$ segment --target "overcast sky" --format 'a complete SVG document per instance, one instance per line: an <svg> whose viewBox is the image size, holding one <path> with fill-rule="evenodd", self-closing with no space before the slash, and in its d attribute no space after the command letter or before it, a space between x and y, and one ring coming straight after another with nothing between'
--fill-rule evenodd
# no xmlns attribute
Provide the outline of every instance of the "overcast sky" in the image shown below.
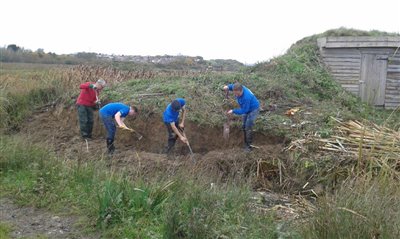
<svg viewBox="0 0 400 239"><path fill-rule="evenodd" d="M113 54L138 55L178 55L202 56L206 59L235 59L249 64L270 59L271 57L283 54L290 45L304 37L334 28L345 27L366 30L377 30L400 33L400 0L333 0L329 1L321 0L206 0L114 0L110 1L68 0L0 0L0 46L14 44L32 50L42 48L47 52L54 52L58 54L79 52L83 51Z"/></svg>

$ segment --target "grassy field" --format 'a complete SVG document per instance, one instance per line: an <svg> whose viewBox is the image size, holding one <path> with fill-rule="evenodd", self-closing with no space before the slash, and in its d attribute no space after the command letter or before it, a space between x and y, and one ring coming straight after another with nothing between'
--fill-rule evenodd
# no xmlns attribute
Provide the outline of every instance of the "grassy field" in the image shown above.
<svg viewBox="0 0 400 239"><path fill-rule="evenodd" d="M138 120L144 121L160 116L166 104L176 97L185 97L188 102L188 120L195 124L210 127L221 127L225 120L223 113L228 106L221 88L225 84L238 81L250 88L259 98L263 109L268 109L268 104L277 104L277 110L273 112L263 111L257 121L255 130L271 137L285 137L289 143L316 135L326 139L334 133L335 123L331 118L365 120L399 131L399 113L372 108L364 104L356 97L344 91L333 79L321 61L316 44L317 35L304 39L293 45L286 54L263 63L234 72L166 72L155 70L131 70L124 64L124 71L115 70L111 67L85 66L74 67L20 64L0 64L0 120L2 132L0 146L0 190L20 204L47 208L54 211L69 209L69 213L85 216L84 225L90 231L100 232L106 238L399 238L400 189L398 185L398 168L386 171L380 158L346 156L320 150L314 145L304 145L300 151L282 152L284 180L281 184L280 192L302 194L313 202L317 209L290 223L284 235L278 231L280 223L272 212L261 212L255 208L252 199L253 187L245 178L240 182L227 180L221 181L183 169L171 177L166 177L161 170L158 177L148 178L144 175L133 180L126 171L112 171L103 160L82 163L78 158L67 159L27 141L17 133L27 118L44 105L58 105L66 108L73 106L77 93L77 85L84 81L105 78L109 84L103 93L104 101L120 101L138 105L142 113ZM377 35L385 33L341 29L327 32L321 35ZM319 185L323 188L322 192L306 194L302 189L306 183L314 187ZM283 113L290 108L300 108L299 112L289 118ZM0 234L6 235L10 229L7 225L0 224ZM96 221L94 229L89 221Z"/></svg>
<svg viewBox="0 0 400 239"><path fill-rule="evenodd" d="M88 216L88 221L95 221L97 230L102 230L105 238L216 238L220 237L237 238L261 238L266 236L270 238L276 237L275 225L272 219L273 214L257 214L250 204L251 187L244 185L215 183L214 179L199 178L189 172L181 172L173 179L167 179L162 175L158 178L149 179L144 178L131 181L129 176L121 172L110 171L103 162L78 164L76 160L63 163L46 151L26 142L22 139L7 137L3 137L1 142L0 151L1 184L0 189L5 197L12 197L18 204L49 208L55 211L65 210L66 206L73 209L69 213Z"/></svg>

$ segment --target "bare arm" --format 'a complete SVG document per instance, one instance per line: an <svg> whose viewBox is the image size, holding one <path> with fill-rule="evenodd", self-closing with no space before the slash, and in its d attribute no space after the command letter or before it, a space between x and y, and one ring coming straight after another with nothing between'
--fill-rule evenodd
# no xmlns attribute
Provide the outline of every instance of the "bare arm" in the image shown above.
<svg viewBox="0 0 400 239"><path fill-rule="evenodd" d="M183 113L181 122L179 126L179 127L184 128L184 124L186 116L187 111L186 110L184 106L182 109L182 111Z"/></svg>
<svg viewBox="0 0 400 239"><path fill-rule="evenodd" d="M182 135L176 127L175 124L175 122L171 122L173 123L170 123L171 127L174 132L179 138L182 142L187 143L187 139Z"/></svg>
<svg viewBox="0 0 400 239"><path fill-rule="evenodd" d="M125 118L121 117L121 113L119 112L118 111L115 115L115 119L119 127L126 128L128 127L124 124L124 122L123 122Z"/></svg>

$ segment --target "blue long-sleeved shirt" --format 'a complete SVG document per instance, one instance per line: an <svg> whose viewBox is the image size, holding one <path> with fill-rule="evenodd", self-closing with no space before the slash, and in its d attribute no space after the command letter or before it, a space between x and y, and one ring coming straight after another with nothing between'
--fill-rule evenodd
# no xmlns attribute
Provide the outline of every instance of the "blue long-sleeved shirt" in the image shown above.
<svg viewBox="0 0 400 239"><path fill-rule="evenodd" d="M241 86L243 87L243 93L240 97L235 97L237 101L240 106L240 108L235 109L234 108L233 113L239 115L247 114L254 110L259 108L259 102L255 95L247 88L245 86ZM230 91L233 91L233 88L234 84L229 84L228 87Z"/></svg>

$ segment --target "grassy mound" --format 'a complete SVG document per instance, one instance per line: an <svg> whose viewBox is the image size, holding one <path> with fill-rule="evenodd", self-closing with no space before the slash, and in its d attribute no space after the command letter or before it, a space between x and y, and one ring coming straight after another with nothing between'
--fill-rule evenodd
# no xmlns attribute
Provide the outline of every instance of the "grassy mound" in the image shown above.
<svg viewBox="0 0 400 239"><path fill-rule="evenodd" d="M364 36L387 35L392 34L375 31L369 32L341 28L305 38L292 46L286 53L267 62L258 64L235 73L217 73L213 72L179 76L161 76L145 79L132 79L104 90L109 101L123 101L139 105L144 113L143 117L155 116L160 117L166 105L177 96L187 99L189 111L188 119L198 124L214 127L221 127L225 120L224 110L228 109L221 87L225 84L235 82L240 82L252 90L261 102L262 112L256 124L256 130L265 132L274 135L285 136L289 138L301 137L308 133L315 133L329 135L331 126L330 117L346 119L366 119L381 123L386 119L389 113L384 111L375 109L366 105L353 95L343 90L339 84L335 82L323 63L317 45L317 39L322 36ZM296 107L300 107L300 113L291 119L285 116L285 111ZM277 104L277 112L267 112L268 104ZM163 94L151 97L143 96L152 93ZM394 124L395 120L392 120L389 124Z"/></svg>

